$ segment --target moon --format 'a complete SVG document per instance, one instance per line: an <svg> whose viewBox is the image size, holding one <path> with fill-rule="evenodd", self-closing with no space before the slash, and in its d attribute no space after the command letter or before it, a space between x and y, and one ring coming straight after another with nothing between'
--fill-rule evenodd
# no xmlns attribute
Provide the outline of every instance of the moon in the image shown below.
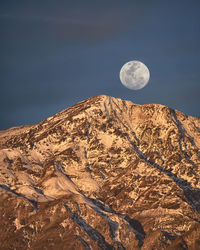
<svg viewBox="0 0 200 250"><path fill-rule="evenodd" d="M146 65L143 63L139 61L137 61L133 60L135 61L130 61L124 64L120 71L120 75L119 73L120 79L121 81L124 86L132 90L137 90L141 89L146 86L149 81L150 77L150 73Z"/></svg>

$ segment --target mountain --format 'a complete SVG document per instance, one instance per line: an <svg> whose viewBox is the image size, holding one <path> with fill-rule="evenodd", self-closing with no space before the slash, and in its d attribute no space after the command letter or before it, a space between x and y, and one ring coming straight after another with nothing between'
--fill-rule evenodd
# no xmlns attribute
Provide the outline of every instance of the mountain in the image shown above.
<svg viewBox="0 0 200 250"><path fill-rule="evenodd" d="M101 95L88 99L60 112L36 125L11 128L0 133L0 249L119 249L195 249L200 249L200 119L185 115L179 111L157 104L137 105L132 102Z"/></svg>

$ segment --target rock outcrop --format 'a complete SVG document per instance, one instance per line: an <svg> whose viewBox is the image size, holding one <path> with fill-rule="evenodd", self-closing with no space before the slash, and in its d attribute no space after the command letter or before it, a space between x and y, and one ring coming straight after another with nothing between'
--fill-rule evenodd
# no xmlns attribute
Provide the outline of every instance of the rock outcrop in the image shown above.
<svg viewBox="0 0 200 250"><path fill-rule="evenodd" d="M200 119L188 116L176 110L158 104L137 105L132 102L102 95L90 98L47 119L36 125L13 128L0 132L0 249L120 249L200 249Z"/></svg>

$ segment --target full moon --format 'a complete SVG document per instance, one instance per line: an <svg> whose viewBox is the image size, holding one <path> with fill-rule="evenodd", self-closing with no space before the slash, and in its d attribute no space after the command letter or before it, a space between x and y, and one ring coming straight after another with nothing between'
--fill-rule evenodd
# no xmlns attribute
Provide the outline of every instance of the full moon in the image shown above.
<svg viewBox="0 0 200 250"><path fill-rule="evenodd" d="M139 61L134 61L136 60L128 62L125 64L124 64L120 71L120 79L123 85L128 88L132 90L137 90L141 89L146 86L148 82L150 77L150 73L146 65Z"/></svg>

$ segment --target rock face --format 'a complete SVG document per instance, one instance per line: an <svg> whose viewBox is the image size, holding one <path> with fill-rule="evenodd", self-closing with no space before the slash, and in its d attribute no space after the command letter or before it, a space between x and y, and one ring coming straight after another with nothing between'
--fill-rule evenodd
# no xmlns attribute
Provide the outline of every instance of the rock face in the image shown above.
<svg viewBox="0 0 200 250"><path fill-rule="evenodd" d="M97 96L86 100L47 119L37 125L12 128L0 132L0 249L121 249L200 249L200 120L196 118L187 116L178 111L157 104L137 105L132 102L106 96Z"/></svg>

